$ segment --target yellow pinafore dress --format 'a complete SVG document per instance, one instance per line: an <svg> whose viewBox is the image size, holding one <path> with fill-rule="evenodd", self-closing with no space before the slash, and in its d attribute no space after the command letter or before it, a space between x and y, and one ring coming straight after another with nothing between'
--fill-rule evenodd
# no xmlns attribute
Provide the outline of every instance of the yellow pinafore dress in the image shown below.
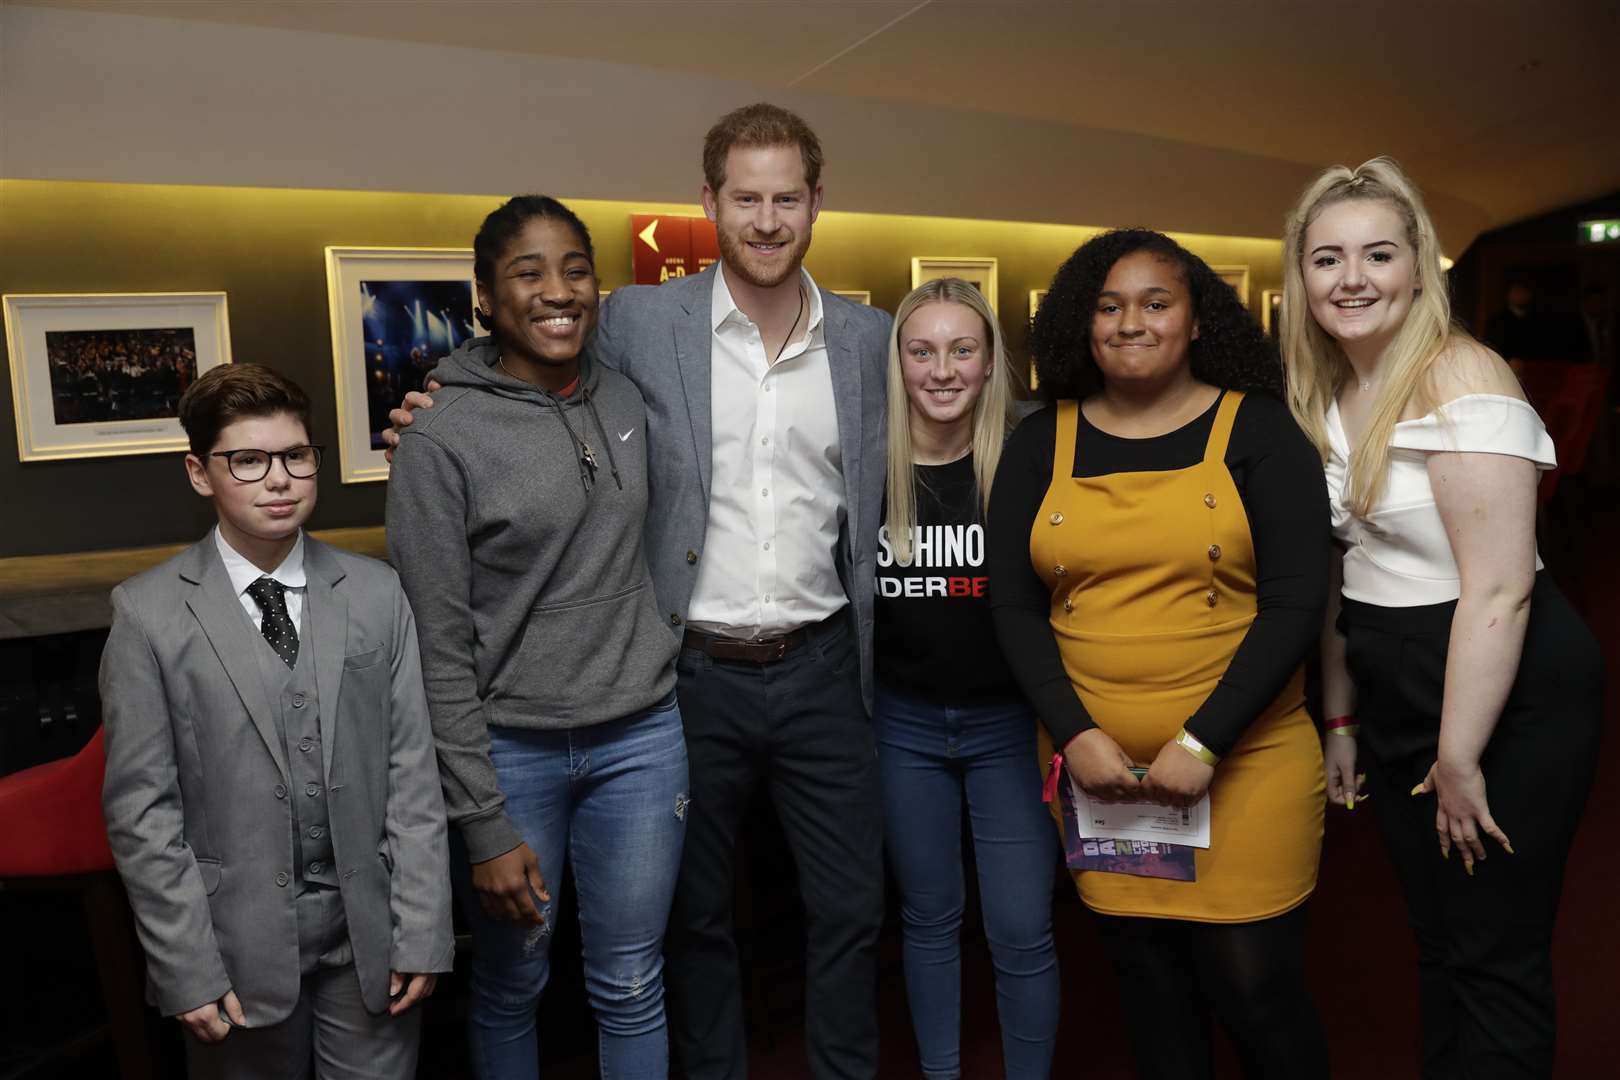
<svg viewBox="0 0 1620 1080"><path fill-rule="evenodd" d="M1050 622L1068 675L1092 718L1140 765L1149 765L1216 687L1256 615L1256 567L1247 516L1224 459L1242 393L1228 390L1221 399L1201 463L1179 470L1072 477L1079 413L1077 401L1059 402L1052 480L1030 534L1032 565L1051 591ZM1083 902L1103 914L1224 922L1254 921L1284 913L1304 901L1315 887L1323 829L1324 783L1320 743L1304 705L1302 668L1215 769L1211 793L1211 847L1196 852L1196 882L1183 882L1096 871L1073 872ZM1042 761L1051 762L1050 744L1042 731Z"/></svg>

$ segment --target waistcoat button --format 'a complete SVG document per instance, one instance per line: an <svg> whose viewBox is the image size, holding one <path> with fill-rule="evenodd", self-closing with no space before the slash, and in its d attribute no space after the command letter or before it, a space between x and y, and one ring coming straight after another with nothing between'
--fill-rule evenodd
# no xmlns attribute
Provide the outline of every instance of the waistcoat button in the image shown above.
<svg viewBox="0 0 1620 1080"><path fill-rule="evenodd" d="M274 794L277 799L285 799L287 792L287 788L283 785L278 783L274 789Z"/></svg>
<svg viewBox="0 0 1620 1080"><path fill-rule="evenodd" d="M1208 549L1208 556L1211 561L1219 560L1221 556L1221 547L1217 544L1211 544Z"/></svg>
<svg viewBox="0 0 1620 1080"><path fill-rule="evenodd" d="M686 561L690 564L695 564L698 560L698 554L693 550L689 550L686 554Z"/></svg>
<svg viewBox="0 0 1620 1080"><path fill-rule="evenodd" d="M278 887L286 887L290 880L289 875L284 872L278 872L275 876L275 881Z"/></svg>
<svg viewBox="0 0 1620 1080"><path fill-rule="evenodd" d="M1065 576L1068 572L1067 568L1060 564L1054 567L1053 571L1055 575L1060 577Z"/></svg>
<svg viewBox="0 0 1620 1080"><path fill-rule="evenodd" d="M1067 597L1063 600L1063 608L1065 612L1072 612L1073 608L1072 599Z"/></svg>
<svg viewBox="0 0 1620 1080"><path fill-rule="evenodd" d="M678 614L672 613L670 616L670 625L677 626L681 625L682 620Z"/></svg>
<svg viewBox="0 0 1620 1080"><path fill-rule="evenodd" d="M1208 606L1212 607L1216 606L1218 598L1217 590L1211 588L1206 595L1206 601Z"/></svg>
<svg viewBox="0 0 1620 1080"><path fill-rule="evenodd" d="M1207 507L1212 509L1216 507L1217 503L1216 497L1211 493L1206 493L1203 499L1204 503Z"/></svg>
<svg viewBox="0 0 1620 1080"><path fill-rule="evenodd" d="M1053 512L1050 516L1050 523L1053 525L1058 525L1062 523L1064 519L1062 512Z"/></svg>

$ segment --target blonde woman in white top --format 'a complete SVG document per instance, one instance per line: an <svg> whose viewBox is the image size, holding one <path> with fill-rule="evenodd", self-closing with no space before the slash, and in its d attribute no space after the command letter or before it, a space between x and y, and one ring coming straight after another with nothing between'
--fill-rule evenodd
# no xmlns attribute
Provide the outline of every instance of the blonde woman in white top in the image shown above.
<svg viewBox="0 0 1620 1080"><path fill-rule="evenodd" d="M1283 335L1291 409L1324 458L1336 539L1344 551L1324 637L1325 757L1329 800L1354 808L1361 768L1406 897L1419 944L1423 1077L1549 1077L1555 1026L1550 941L1567 851L1591 783L1602 704L1601 658L1596 642L1543 571L1534 540L1538 471L1554 467L1552 442L1503 360L1453 325L1434 227L1415 188L1393 163L1380 157L1353 169L1335 166L1309 186L1286 224Z"/></svg>

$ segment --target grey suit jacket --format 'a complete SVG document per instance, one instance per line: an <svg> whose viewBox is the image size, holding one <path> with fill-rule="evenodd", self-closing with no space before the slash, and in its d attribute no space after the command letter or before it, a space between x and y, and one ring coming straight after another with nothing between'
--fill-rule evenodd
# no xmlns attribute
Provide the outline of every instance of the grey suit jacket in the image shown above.
<svg viewBox="0 0 1620 1080"><path fill-rule="evenodd" d="M677 633L684 623L703 550L708 520L712 460L711 305L717 263L704 273L659 285L617 288L604 304L591 348L602 362L621 371L636 384L646 402L650 480L645 549L661 610ZM835 556L860 650L862 691L869 712L872 704L872 630L875 564L886 468L886 370L891 319L888 313L821 291L825 338L835 397L848 514Z"/></svg>
<svg viewBox="0 0 1620 1080"><path fill-rule="evenodd" d="M299 944L294 906L292 826L288 764L256 653L255 628L239 604L211 533L198 544L113 590L114 620L99 669L107 764L103 801L111 844L148 960L148 998L166 1016L194 1009L235 989L251 1027L272 1025L288 1016L300 995ZM445 815L423 687L413 618L394 571L381 562L332 548L305 536L309 638L300 647L313 650L331 838L363 1002L374 1013L387 1008L389 971L421 973L449 971L453 954Z"/></svg>

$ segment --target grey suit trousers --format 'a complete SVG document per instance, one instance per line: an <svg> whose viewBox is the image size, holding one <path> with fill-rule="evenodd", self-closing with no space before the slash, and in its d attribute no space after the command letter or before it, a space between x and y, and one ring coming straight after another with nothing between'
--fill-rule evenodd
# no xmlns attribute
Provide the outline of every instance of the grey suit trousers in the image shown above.
<svg viewBox="0 0 1620 1080"><path fill-rule="evenodd" d="M304 976L297 1005L285 1020L265 1028L234 1028L220 1044L206 1044L186 1033L189 1080L305 1080L313 1063L316 1080L409 1080L416 1075L422 1011L421 1003L400 1017L370 1014L363 1005L360 985L353 964L335 968L320 968Z"/></svg>

